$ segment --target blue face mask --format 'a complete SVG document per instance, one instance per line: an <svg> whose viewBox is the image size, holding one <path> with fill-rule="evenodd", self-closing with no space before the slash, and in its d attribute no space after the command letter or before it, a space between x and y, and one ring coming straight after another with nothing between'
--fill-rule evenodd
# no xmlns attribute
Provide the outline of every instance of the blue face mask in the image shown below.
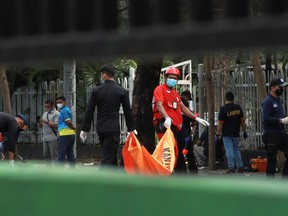
<svg viewBox="0 0 288 216"><path fill-rule="evenodd" d="M166 82L167 85L172 88L173 87L175 87L177 83L177 80L175 79L168 78Z"/></svg>

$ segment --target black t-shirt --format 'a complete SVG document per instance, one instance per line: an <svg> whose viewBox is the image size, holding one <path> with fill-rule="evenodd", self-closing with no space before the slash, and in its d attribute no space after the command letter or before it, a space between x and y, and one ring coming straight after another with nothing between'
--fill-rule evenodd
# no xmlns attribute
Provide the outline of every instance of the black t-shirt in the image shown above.
<svg viewBox="0 0 288 216"><path fill-rule="evenodd" d="M183 125L186 129L189 135L191 132L191 126L192 126L191 124L195 123L195 120L188 117L183 113L182 115L183 119L183 123L182 123ZM181 100L185 106L189 108L189 102L182 98L181 99Z"/></svg>
<svg viewBox="0 0 288 216"><path fill-rule="evenodd" d="M218 120L223 123L222 136L239 137L240 135L240 128L241 118L244 116L243 113L241 106L237 104L231 103L227 104L223 105L225 106L220 107L219 116Z"/></svg>

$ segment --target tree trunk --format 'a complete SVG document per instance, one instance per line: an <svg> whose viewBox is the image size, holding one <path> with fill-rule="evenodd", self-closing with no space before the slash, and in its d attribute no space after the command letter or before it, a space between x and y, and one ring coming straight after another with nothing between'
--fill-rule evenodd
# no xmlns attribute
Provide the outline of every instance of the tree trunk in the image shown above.
<svg viewBox="0 0 288 216"><path fill-rule="evenodd" d="M9 86L7 79L6 72L6 67L3 65L1 65L0 68L0 88L2 95L4 112L9 113L7 114L12 114L11 100Z"/></svg>
<svg viewBox="0 0 288 216"><path fill-rule="evenodd" d="M138 131L138 136L137 136L139 140L145 147L150 153L153 153L155 146L155 132L153 124L152 100L153 96L154 89L159 85L159 81L163 58L159 58L154 61L147 63L142 59L137 61L138 65L137 67L135 80L134 83L133 98L132 109L137 131Z"/></svg>
<svg viewBox="0 0 288 216"><path fill-rule="evenodd" d="M211 63L210 56L211 55L207 54L204 57L204 66L205 74L206 94L206 98L208 109L208 113L210 126L208 130L209 130L208 135L209 133L209 159L208 164L209 162L209 170L215 170L216 168L215 160L216 160L215 140L214 115L214 103L215 97L213 87L212 77L211 68Z"/></svg>
<svg viewBox="0 0 288 216"><path fill-rule="evenodd" d="M251 53L251 57L253 68L254 73L256 81L258 93L259 100L262 101L263 101L266 96L267 92L266 91L266 83L263 72L261 66L260 57L258 52L256 51L252 51Z"/></svg>
<svg viewBox="0 0 288 216"><path fill-rule="evenodd" d="M269 77L272 72L272 52L270 51L266 51L265 56L266 56L265 69L265 79L268 80L269 80Z"/></svg>
<svg viewBox="0 0 288 216"><path fill-rule="evenodd" d="M9 85L6 74L6 66L2 65L0 65L0 89L2 93L3 104L4 112L12 115L12 109L10 93ZM17 144L16 142L15 149L15 154L14 156L15 160L19 159L19 155L18 152Z"/></svg>

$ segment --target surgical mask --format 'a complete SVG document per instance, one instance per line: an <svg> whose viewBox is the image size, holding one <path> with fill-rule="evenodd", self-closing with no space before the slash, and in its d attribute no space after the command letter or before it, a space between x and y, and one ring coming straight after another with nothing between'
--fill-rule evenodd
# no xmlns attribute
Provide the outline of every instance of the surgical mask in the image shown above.
<svg viewBox="0 0 288 216"><path fill-rule="evenodd" d="M62 109L64 105L62 103L58 103L57 106L58 109Z"/></svg>
<svg viewBox="0 0 288 216"><path fill-rule="evenodd" d="M177 80L175 79L168 78L166 82L167 85L172 88L173 87L175 87L177 83Z"/></svg>
<svg viewBox="0 0 288 216"><path fill-rule="evenodd" d="M278 89L274 92L279 96L281 96L283 93L283 89L281 88L282 89Z"/></svg>

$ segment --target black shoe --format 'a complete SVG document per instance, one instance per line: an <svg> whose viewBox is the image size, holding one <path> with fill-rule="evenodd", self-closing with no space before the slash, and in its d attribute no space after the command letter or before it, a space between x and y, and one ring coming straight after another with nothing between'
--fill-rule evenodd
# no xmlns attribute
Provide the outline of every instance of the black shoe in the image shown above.
<svg viewBox="0 0 288 216"><path fill-rule="evenodd" d="M237 172L240 173L244 173L244 171L245 171L243 167L242 168L238 168Z"/></svg>
<svg viewBox="0 0 288 216"><path fill-rule="evenodd" d="M236 172L234 168L229 168L227 172L226 170L226 174L232 174Z"/></svg>

